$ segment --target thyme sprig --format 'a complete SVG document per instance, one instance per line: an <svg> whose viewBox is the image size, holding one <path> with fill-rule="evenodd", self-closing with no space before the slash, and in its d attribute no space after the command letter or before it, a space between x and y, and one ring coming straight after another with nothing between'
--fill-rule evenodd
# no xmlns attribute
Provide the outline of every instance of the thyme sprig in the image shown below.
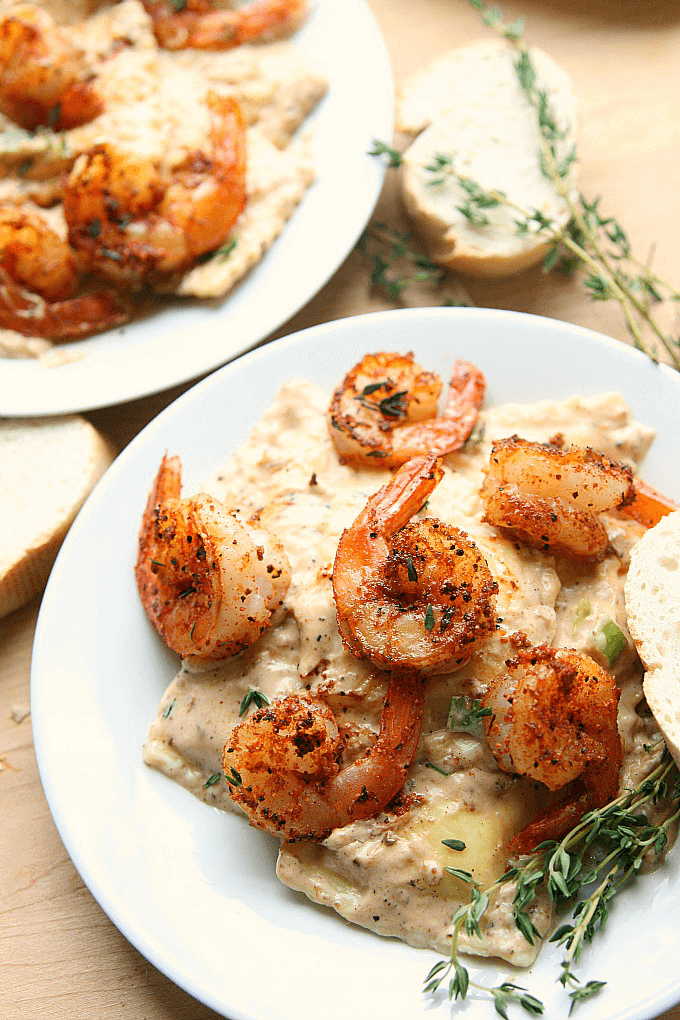
<svg viewBox="0 0 680 1020"><path fill-rule="evenodd" d="M520 88L536 112L540 138L540 150L537 154L540 169L564 204L567 218L556 219L537 209L520 206L499 190L484 187L468 175L458 172L450 155L438 153L424 169L431 174L430 186L437 187L453 176L464 193L464 199L456 208L474 228L483 230L491 224L488 210L503 206L515 213L515 228L518 234L536 234L544 237L549 247L543 262L543 270L571 273L578 269L584 273L583 284L592 300L615 300L620 305L626 328L635 346L654 361L659 361L659 350L663 349L674 367L680 370L680 337L666 334L653 313L653 306L665 301L680 302L680 291L663 280L634 255L629 237L619 221L601 211L601 196L590 200L574 187L571 170L578 159L577 146L568 144L569 126L560 122L553 109L547 91L540 87L529 51L523 40L524 24L522 18L506 24L498 6L479 0L470 0L471 5L481 13L484 24L496 31L515 47L517 55L514 66ZM398 150L376 141L370 154L387 157L388 166L398 167L404 158Z"/></svg>
<svg viewBox="0 0 680 1020"><path fill-rule="evenodd" d="M627 329L636 347L656 361L659 353L646 340L643 331L645 325L667 354L675 368L680 368L680 339L666 335L653 317L650 305L665 299L680 301L680 294L677 289L665 283L633 256L629 238L617 219L600 213L600 196L590 202L571 186L570 171L577 158L576 146L572 145L566 153L562 152L568 129L559 125L546 91L538 87L537 78L529 52L523 40L523 26L521 19L509 25L504 22L499 8L479 0L470 0L471 5L481 12L483 21L515 45L517 52L515 68L521 89L536 111L541 140L540 165L543 173L563 200L569 213L569 219L565 226L535 210L519 210L518 231L524 232L530 229L546 235L551 244L544 263L546 272L555 267L568 272L580 265L587 273L584 282L593 300L617 300L621 307ZM484 200L484 189L480 189L480 201L469 199L472 210L477 211ZM570 254L564 259L563 248Z"/></svg>
<svg viewBox="0 0 680 1020"><path fill-rule="evenodd" d="M425 992L434 993L447 980L449 999L465 999L471 987L492 996L497 1012L505 1018L508 1003L515 1002L534 1015L543 1012L543 1004L520 987L507 983L492 988L472 981L466 967L459 961L459 940L462 932L469 938L482 938L484 916L497 891L509 882L514 886L512 905L514 923L529 944L543 937L534 924L529 910L541 891L546 892L556 909L572 907L572 918L558 927L549 940L565 948L558 980L570 992L570 1014L576 1005L599 992L607 983L595 980L582 984L573 971L584 947L606 926L611 900L633 879L639 876L648 860L666 848L670 831L680 819L680 774L666 747L647 777L633 789L628 789L603 807L588 812L562 840L542 843L532 854L523 856L497 880L484 889L469 872L452 867L445 870L470 886L470 902L461 906L453 916L450 958L437 962L425 979Z"/></svg>
<svg viewBox="0 0 680 1020"><path fill-rule="evenodd" d="M413 248L411 234L393 229L380 221L370 225L364 232L357 243L357 250L370 264L370 287L381 292L391 301L399 302L408 288L417 285L424 285L435 290L442 290L447 281L448 273L427 255ZM383 143L376 141L370 155L387 155L390 165L398 165L391 162L395 158L401 161L401 154ZM450 293L444 297L443 304L449 306L469 304Z"/></svg>

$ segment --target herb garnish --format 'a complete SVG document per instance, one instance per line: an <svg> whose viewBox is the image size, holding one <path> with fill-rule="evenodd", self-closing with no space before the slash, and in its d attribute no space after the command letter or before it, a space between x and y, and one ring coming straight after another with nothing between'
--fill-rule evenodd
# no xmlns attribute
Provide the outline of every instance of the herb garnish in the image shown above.
<svg viewBox="0 0 680 1020"><path fill-rule="evenodd" d="M256 688L249 686L247 691L240 704L239 713L239 717L244 715L251 703L253 703L259 708L272 704L269 697L263 692Z"/></svg>
<svg viewBox="0 0 680 1020"><path fill-rule="evenodd" d="M447 723L447 730L469 732L480 736L482 732L481 720L492 715L492 709L484 708L479 700L468 696L454 696L451 700Z"/></svg>
<svg viewBox="0 0 680 1020"><path fill-rule="evenodd" d="M356 245L357 251L368 261L371 268L370 285L373 289L381 291L390 301L398 302L409 287L420 284L432 287L436 290L442 288L449 277L445 269L438 265L426 254L411 248L411 233L391 229L383 223L374 223L365 230ZM451 293L442 301L446 306L470 305L469 298ZM401 155L396 151L376 141L370 155L392 153L401 162Z"/></svg>
<svg viewBox="0 0 680 1020"><path fill-rule="evenodd" d="M229 773L224 773L226 781L231 785L239 788L242 784L242 780L240 775L234 767L230 767Z"/></svg>
<svg viewBox="0 0 680 1020"><path fill-rule="evenodd" d="M372 411L377 411L385 417L397 419L406 416L407 410L406 399L409 395L407 390L397 391L375 402L366 398L381 389L390 389L392 384L387 381L381 382L366 385L355 398L361 405Z"/></svg>
<svg viewBox="0 0 680 1020"><path fill-rule="evenodd" d="M659 760L647 777L636 788L626 790L605 806L586 813L577 825L560 841L545 841L532 854L523 856L489 887L482 888L469 872L458 869L445 869L470 886L472 900L454 913L450 959L439 961L425 978L425 992L434 993L447 978L450 999L466 998L469 988L475 988L492 996L497 1011L505 1018L507 1003L516 1002L531 1014L543 1013L543 1004L518 986L508 983L492 988L471 981L467 968L458 959L458 945L461 931L469 937L482 937L482 923L494 892L507 883L514 883L513 915L516 926L531 945L542 935L534 925L528 910L541 889L546 892L556 908L573 907L572 920L559 926L548 940L566 948L558 980L569 992L571 1013L576 1004L594 995L605 986L605 982L595 980L582 984L572 970L584 948L604 927L608 917L609 903L629 882L640 874L645 862L666 848L669 830L680 820L680 773L665 746ZM653 805L658 819L652 822L648 813Z"/></svg>

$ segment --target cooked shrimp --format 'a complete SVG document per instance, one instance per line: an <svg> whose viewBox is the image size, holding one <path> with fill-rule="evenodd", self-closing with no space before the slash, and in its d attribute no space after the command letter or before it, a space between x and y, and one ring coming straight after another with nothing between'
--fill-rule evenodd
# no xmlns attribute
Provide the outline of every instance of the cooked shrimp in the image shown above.
<svg viewBox="0 0 680 1020"><path fill-rule="evenodd" d="M291 695L257 711L234 729L223 750L223 769L229 780L232 799L242 808L253 825L291 841L324 839L334 829L377 814L400 792L420 736L423 706L423 681L412 671L392 673L388 682L377 740L367 752L342 770L340 766L343 744L334 714L324 702L307 695Z"/></svg>
<svg viewBox="0 0 680 1020"><path fill-rule="evenodd" d="M511 841L511 853L527 853L544 840L558 838L575 825L585 812L608 802L617 792L622 756L622 745L617 724L619 689L614 678L588 656L575 651L541 646L522 650L508 664L508 671L492 681L482 700L483 707L493 711L484 722L490 747L502 770L537 780L553 791L566 790L565 798L542 812Z"/></svg>
<svg viewBox="0 0 680 1020"><path fill-rule="evenodd" d="M198 48L203 49L227 49L246 43L266 41L291 33L300 23L307 9L307 0L252 0L234 9L219 8L214 0L188 0L183 4L166 0L143 0L144 7L152 19L155 35L160 45L168 49Z"/></svg>
<svg viewBox="0 0 680 1020"><path fill-rule="evenodd" d="M71 128L88 122L102 112L103 104L95 90L92 71L87 65L84 54L54 21L47 11L28 3L14 5L0 20L0 108L4 114L24 128L32 130L39 126L46 126L59 130Z"/></svg>
<svg viewBox="0 0 680 1020"><path fill-rule="evenodd" d="M357 658L365 657L381 668L410 667L429 674L449 671L466 661L480 642L496 629L495 598L498 587L479 549L466 533L433 517L410 522L443 476L442 462L434 456L414 458L397 471L393 479L372 496L353 524L342 533L337 549L332 578L339 629L344 642Z"/></svg>
<svg viewBox="0 0 680 1020"><path fill-rule="evenodd" d="M181 465L178 457L164 457L150 493L140 529L138 557L135 572L140 597L148 617L168 646L182 656L193 655L216 659L233 655L253 644L270 625L272 615L283 603L290 577L290 569L285 552L276 539L254 524L244 524L215 499L205 494L181 499Z"/></svg>
<svg viewBox="0 0 680 1020"><path fill-rule="evenodd" d="M431 453L442 457L461 448L469 437L484 399L485 383L483 375L470 363L459 360L455 363L442 416L437 416L437 403L442 387L441 381L436 374L424 371L414 361L413 354L379 353L365 356L347 375L334 394L329 411L330 434L341 460L352 465L377 467L398 466L415 456Z"/></svg>
<svg viewBox="0 0 680 1020"><path fill-rule="evenodd" d="M63 194L64 213L69 227L69 239L91 268L126 287L137 287L189 269L199 257L220 247L246 203L245 125L236 100L210 93L206 99L212 116L210 152L191 152L170 172L163 171L154 160L101 143L78 157L65 183Z"/></svg>
<svg viewBox="0 0 680 1020"><path fill-rule="evenodd" d="M23 335L44 337L54 340L74 339L121 324L128 318L128 313L113 292L105 290L78 294L81 275L75 254L69 245L37 214L9 204L0 206L0 327L17 331Z"/></svg>
<svg viewBox="0 0 680 1020"><path fill-rule="evenodd" d="M487 476L481 492L486 504L485 521L497 527L508 528L529 544L544 551L575 556L595 561L603 559L609 548L608 534L598 515L607 510L619 509L632 502L635 494L632 471L625 465L615 463L587 448L572 447L568 450L522 439L516 436L493 442Z"/></svg>

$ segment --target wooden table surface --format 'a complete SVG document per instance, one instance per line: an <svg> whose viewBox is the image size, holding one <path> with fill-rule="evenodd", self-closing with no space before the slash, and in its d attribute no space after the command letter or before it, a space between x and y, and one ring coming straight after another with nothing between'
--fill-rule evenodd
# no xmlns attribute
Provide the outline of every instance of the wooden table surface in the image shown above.
<svg viewBox="0 0 680 1020"><path fill-rule="evenodd" d="M57 834L41 786L32 744L29 709L29 675L32 640L40 599L2 620L0 645L0 1019L115 1020L205 1020L216 1015L160 974L120 934L85 888ZM582 191L588 196L603 195L602 207L622 222L642 260L653 250L657 274L680 286L680 4L672 0L521 0L503 5L505 19L526 18L526 40L545 49L573 76L580 102L579 154ZM396 86L434 57L488 32L466 0L369 0L390 52ZM496 284L465 281L474 304L543 314L591 327L625 342L626 336L618 305L591 301L577 280L548 277L538 269ZM365 261L354 251L320 293L275 335L280 336L323 321L391 306L386 299L370 291ZM88 415L120 449L186 386L169 392ZM374 218L399 228L403 225L389 176ZM680 1020L680 1004L663 1015L666 1020ZM415 303L433 301L418 295Z"/></svg>

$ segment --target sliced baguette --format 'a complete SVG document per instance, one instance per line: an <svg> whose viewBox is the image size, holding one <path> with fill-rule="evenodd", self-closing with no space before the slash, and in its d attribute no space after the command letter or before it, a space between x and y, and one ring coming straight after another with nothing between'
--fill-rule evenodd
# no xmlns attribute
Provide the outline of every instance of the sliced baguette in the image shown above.
<svg viewBox="0 0 680 1020"><path fill-rule="evenodd" d="M624 590L629 629L646 671L643 683L645 697L675 761L680 765L680 511L675 511L663 519L646 533L634 547Z"/></svg>
<svg viewBox="0 0 680 1020"><path fill-rule="evenodd" d="M533 230L521 235L517 230L518 211L503 204L481 211L489 223L475 226L460 210L470 198L453 174L428 170L441 155L450 158L455 171L488 191L502 192L517 207L530 211L536 209L563 225L569 218L567 205L541 170L541 140L537 114L520 85L515 65L517 50L506 41L493 39L454 49L406 83L398 100L396 125L400 132L416 136L406 151L400 171L400 191L405 210L425 242L431 257L438 263L475 277L489 278L512 275L541 262L551 245ZM551 111L565 137L559 143L559 157L562 161L574 145L576 102L568 75L546 54L533 47L528 52L537 77L536 88L546 92ZM573 179L573 165L569 172L569 184Z"/></svg>
<svg viewBox="0 0 680 1020"><path fill-rule="evenodd" d="M0 618L27 603L44 587L62 541L87 496L113 459L113 450L104 438L84 417L73 415L39 419L4 419L0 421L0 517L2 524L0 535Z"/></svg>

